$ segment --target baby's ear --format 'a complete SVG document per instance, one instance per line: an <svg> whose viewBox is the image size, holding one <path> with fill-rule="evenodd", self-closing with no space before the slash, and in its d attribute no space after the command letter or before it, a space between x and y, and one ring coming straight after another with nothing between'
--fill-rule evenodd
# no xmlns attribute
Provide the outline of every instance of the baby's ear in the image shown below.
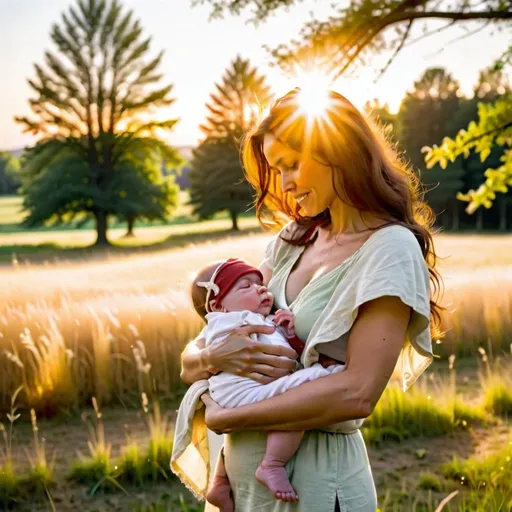
<svg viewBox="0 0 512 512"><path fill-rule="evenodd" d="M213 312L217 312L220 310L218 309L217 308L217 301L214 299L213 299L209 301L209 309Z"/></svg>

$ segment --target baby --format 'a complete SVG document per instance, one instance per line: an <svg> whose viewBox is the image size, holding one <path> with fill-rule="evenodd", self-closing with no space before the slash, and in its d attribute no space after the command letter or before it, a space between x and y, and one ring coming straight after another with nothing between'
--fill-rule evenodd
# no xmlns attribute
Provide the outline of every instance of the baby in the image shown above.
<svg viewBox="0 0 512 512"><path fill-rule="evenodd" d="M279 310L270 316L274 300L272 295L263 284L263 276L258 269L239 259L229 259L226 261L212 264L200 271L192 283L192 297L195 309L208 323L202 332L206 347L223 341L233 329L245 325L263 325L278 326L272 335L252 334L255 341L271 344L291 346L300 354L305 344L294 335L294 316L290 311ZM257 402L282 393L303 383L344 370L344 366L333 360L321 357L320 362L268 384L261 384L249 378L223 372L209 378L209 391L212 398L222 407L230 408ZM256 479L274 493L277 499L289 502L298 500L298 496L291 485L285 467L300 445L304 432L286 431L273 431L268 434L265 454L255 474ZM232 495L221 452L212 482L207 494L207 500L225 512L234 510Z"/></svg>

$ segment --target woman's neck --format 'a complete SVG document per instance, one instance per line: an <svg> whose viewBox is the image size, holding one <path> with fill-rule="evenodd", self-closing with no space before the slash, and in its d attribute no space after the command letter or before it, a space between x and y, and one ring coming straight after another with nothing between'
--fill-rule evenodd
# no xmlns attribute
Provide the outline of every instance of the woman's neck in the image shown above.
<svg viewBox="0 0 512 512"><path fill-rule="evenodd" d="M384 224L386 222L372 214L362 212L338 199L330 207L331 224L326 229L326 238L337 237L341 235L354 235L367 232L372 229Z"/></svg>

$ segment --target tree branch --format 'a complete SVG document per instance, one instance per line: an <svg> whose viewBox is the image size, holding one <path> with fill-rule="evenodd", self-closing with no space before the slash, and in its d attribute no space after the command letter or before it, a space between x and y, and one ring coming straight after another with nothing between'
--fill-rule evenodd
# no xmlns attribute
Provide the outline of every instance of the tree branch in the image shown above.
<svg viewBox="0 0 512 512"><path fill-rule="evenodd" d="M481 20L512 20L512 11L492 11L470 12L452 12L436 11L414 12L407 11L389 15L384 21L388 22L382 27L385 28L402 21L421 19L446 19L453 20L456 22L460 21Z"/></svg>
<svg viewBox="0 0 512 512"><path fill-rule="evenodd" d="M512 121L510 121L501 126L492 129L471 138L464 142L464 146L466 146L487 136L502 132L511 127L512 127Z"/></svg>

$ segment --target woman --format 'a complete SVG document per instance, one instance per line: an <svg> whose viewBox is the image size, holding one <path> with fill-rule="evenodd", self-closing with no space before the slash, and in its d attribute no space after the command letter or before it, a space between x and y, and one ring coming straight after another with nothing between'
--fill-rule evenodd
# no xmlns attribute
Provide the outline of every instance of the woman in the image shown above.
<svg viewBox="0 0 512 512"><path fill-rule="evenodd" d="M433 215L419 197L419 184L414 174L345 97L330 91L325 112L313 116L301 108L301 91L296 89L279 99L259 127L244 139L243 162L248 179L257 191L257 216L262 224L286 224L270 244L260 268L279 308L289 309L294 313L296 334L307 343L300 360L307 368L322 354L347 364L345 372L322 378L257 404L225 410L205 395L207 425L214 431L225 434L225 461L237 511L376 511L376 493L361 431L347 432L342 422L369 417L396 367L401 370L404 389L411 385L432 360L431 335L438 332L440 325L439 306L435 300L439 286L431 230ZM248 338L248 327L229 337L221 346L203 350L201 339L187 348L183 356L183 379L189 383L219 371L233 372L263 381L289 371L291 352L271 353ZM307 430L299 450L286 468L300 499L296 504L279 502L254 479L254 472L265 451L265 430Z"/></svg>

